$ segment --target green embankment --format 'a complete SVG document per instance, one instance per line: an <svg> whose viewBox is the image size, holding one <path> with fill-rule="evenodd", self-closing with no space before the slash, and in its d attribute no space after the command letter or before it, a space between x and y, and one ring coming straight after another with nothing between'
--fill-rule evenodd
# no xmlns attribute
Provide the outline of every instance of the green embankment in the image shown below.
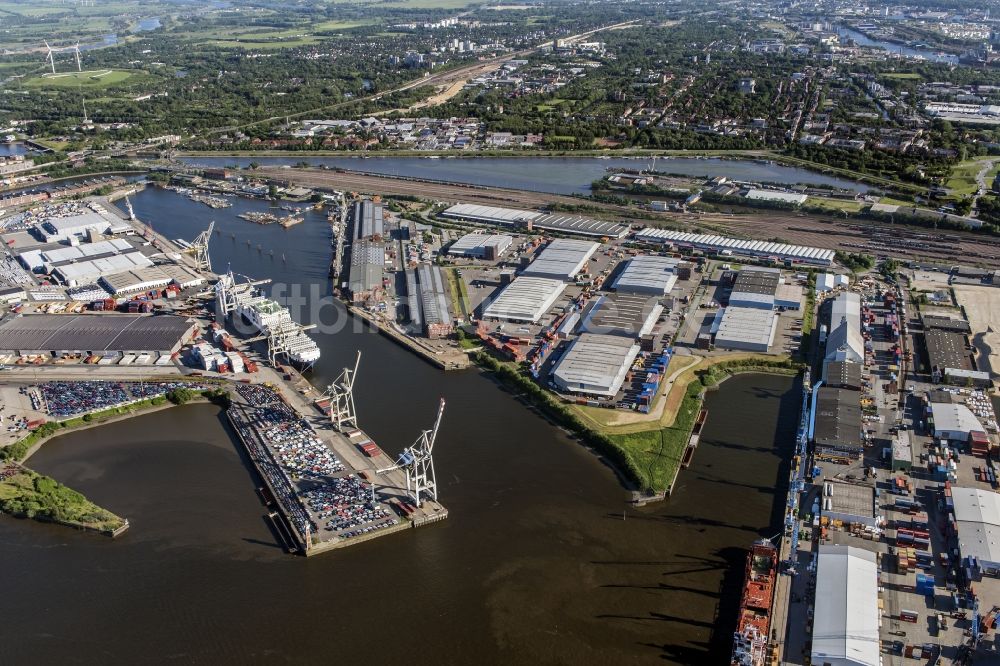
<svg viewBox="0 0 1000 666"><path fill-rule="evenodd" d="M112 513L95 505L81 494L46 476L23 469L0 482L0 511L17 516L46 521L52 521L108 533L113 532L124 525L124 520Z"/></svg>
<svg viewBox="0 0 1000 666"><path fill-rule="evenodd" d="M480 366L494 373L500 381L519 390L522 397L540 409L556 423L577 435L583 442L603 455L640 490L653 494L667 492L676 474L697 415L700 410L704 391L707 387L714 386L733 374L748 372L798 374L802 365L789 360L743 359L719 363L697 372L698 379L688 384L673 423L666 427L627 433L602 432L586 425L572 409L534 382L523 369L512 364L499 361L485 352L479 352L472 357Z"/></svg>

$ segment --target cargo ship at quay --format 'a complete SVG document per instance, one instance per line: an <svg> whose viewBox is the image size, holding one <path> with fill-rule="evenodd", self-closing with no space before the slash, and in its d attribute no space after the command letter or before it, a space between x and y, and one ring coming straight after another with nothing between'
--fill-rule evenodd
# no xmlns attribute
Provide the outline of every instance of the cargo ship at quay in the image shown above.
<svg viewBox="0 0 1000 666"><path fill-rule="evenodd" d="M756 542L748 552L744 584L740 604L736 631L734 635L733 649L731 666L762 666L766 663L769 637L778 571L778 550L770 541L763 539Z"/></svg>
<svg viewBox="0 0 1000 666"><path fill-rule="evenodd" d="M284 355L291 364L301 370L308 370L319 360L321 353L317 343L304 332L313 326L304 326L294 321L288 309L262 295L257 286L269 281L254 281L238 282L231 271L220 277L215 286L218 316L224 319L225 315L237 316L255 328L262 338L267 340L272 362L280 355Z"/></svg>

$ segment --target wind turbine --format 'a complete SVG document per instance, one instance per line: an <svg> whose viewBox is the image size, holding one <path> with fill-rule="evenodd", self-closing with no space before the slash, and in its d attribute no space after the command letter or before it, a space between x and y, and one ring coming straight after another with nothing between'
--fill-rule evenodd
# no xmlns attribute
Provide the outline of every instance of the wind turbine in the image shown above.
<svg viewBox="0 0 1000 666"><path fill-rule="evenodd" d="M53 48L47 43L47 41L43 40L45 44L47 51L47 58L49 62L51 69L52 74L56 73L54 62Z"/></svg>
<svg viewBox="0 0 1000 666"><path fill-rule="evenodd" d="M73 47L75 56L78 72L82 72L81 60L81 56L80 51L79 42Z"/></svg>

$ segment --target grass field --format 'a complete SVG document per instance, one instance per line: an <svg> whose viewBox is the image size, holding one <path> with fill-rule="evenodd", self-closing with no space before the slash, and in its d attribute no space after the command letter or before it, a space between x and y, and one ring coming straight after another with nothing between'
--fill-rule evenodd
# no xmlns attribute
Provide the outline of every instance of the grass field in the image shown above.
<svg viewBox="0 0 1000 666"><path fill-rule="evenodd" d="M891 72L881 74L882 79L883 78L902 80L920 80L923 78L919 73L905 72Z"/></svg>
<svg viewBox="0 0 1000 666"><path fill-rule="evenodd" d="M978 188L976 177L983 167L983 160L979 160L962 162L958 164L953 168L951 176L946 184L952 195L965 196L974 194Z"/></svg>
<svg viewBox="0 0 1000 666"><path fill-rule="evenodd" d="M831 199L818 197L809 197L807 200L807 205L820 207L835 211L858 212L866 205L856 201L850 200Z"/></svg>
<svg viewBox="0 0 1000 666"><path fill-rule="evenodd" d="M93 70L80 72L60 72L55 75L41 76L25 80L23 86L31 88L77 88L100 89L115 86L145 74L140 70Z"/></svg>

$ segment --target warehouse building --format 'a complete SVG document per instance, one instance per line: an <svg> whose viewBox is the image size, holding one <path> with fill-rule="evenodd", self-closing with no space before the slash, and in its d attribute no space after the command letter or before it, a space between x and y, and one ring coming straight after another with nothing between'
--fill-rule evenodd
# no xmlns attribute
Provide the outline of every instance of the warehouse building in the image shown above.
<svg viewBox="0 0 1000 666"><path fill-rule="evenodd" d="M974 558L978 563L981 570L992 575L1000 575L1000 495L990 490L976 488L952 487L952 497L954 508L954 518L957 525L960 558Z"/></svg>
<svg viewBox="0 0 1000 666"><path fill-rule="evenodd" d="M568 239L555 239L549 243L525 269L521 271L522 276L558 279L569 281L582 271L589 260L600 247L596 242Z"/></svg>
<svg viewBox="0 0 1000 666"><path fill-rule="evenodd" d="M932 402L930 406L934 435L938 439L967 442L971 432L981 432L985 430L979 420L966 405L952 402L948 403L938 402Z"/></svg>
<svg viewBox="0 0 1000 666"><path fill-rule="evenodd" d="M629 231L628 225L563 214L549 214L533 211L467 204L457 204L443 211L440 216L445 218L491 225L516 227L528 230L540 230L592 237L623 238Z"/></svg>
<svg viewBox="0 0 1000 666"><path fill-rule="evenodd" d="M167 315L153 315L104 314L100 315L33 314L7 318L0 322L0 351L22 355L35 354L90 353L113 352L123 353L154 352L168 355L177 351L197 334L198 326L182 317Z"/></svg>
<svg viewBox="0 0 1000 666"><path fill-rule="evenodd" d="M822 386L814 392L814 406L811 429L817 458L826 459L841 459L858 460L863 454L863 424L860 403L860 394L856 391Z"/></svg>
<svg viewBox="0 0 1000 666"><path fill-rule="evenodd" d="M790 204L797 206L804 204L808 198L808 195L757 189L751 189L746 193L746 198L750 200Z"/></svg>
<svg viewBox="0 0 1000 666"><path fill-rule="evenodd" d="M964 334L940 329L925 330L924 337L932 379L935 383L944 381L948 370L974 370L970 352L967 348L967 339Z"/></svg>
<svg viewBox="0 0 1000 666"><path fill-rule="evenodd" d="M54 269L51 274L55 279L67 286L75 286L92 283L103 276L149 268L153 266L153 262L141 252L134 251L96 259L64 264Z"/></svg>
<svg viewBox="0 0 1000 666"><path fill-rule="evenodd" d="M824 293L842 287L846 288L849 284L849 279L847 275L828 273L823 273L817 276L815 289L819 293Z"/></svg>
<svg viewBox="0 0 1000 666"><path fill-rule="evenodd" d="M23 266L29 271L49 273L56 267L70 263L96 259L132 252L136 250L131 243L123 239L110 239L91 243L84 243L68 246L60 245L46 249L34 249L21 252L18 257Z"/></svg>
<svg viewBox="0 0 1000 666"><path fill-rule="evenodd" d="M359 240L352 243L350 263L348 274L347 286L352 302L359 303L369 299L382 289L383 283L385 263L385 250L382 241L364 240Z"/></svg>
<svg viewBox="0 0 1000 666"><path fill-rule="evenodd" d="M771 310L731 306L719 310L712 326L712 332L714 336L714 344L718 347L726 349L752 351L766 353L774 341L777 325L777 315Z"/></svg>
<svg viewBox="0 0 1000 666"><path fill-rule="evenodd" d="M571 343L569 348L552 371L552 381L561 391L612 398L618 393L633 362L641 348L632 339L616 336L583 333Z"/></svg>
<svg viewBox="0 0 1000 666"><path fill-rule="evenodd" d="M543 214L538 212L470 204L457 204L440 213L441 217L457 220L475 222L484 224L517 226L543 216Z"/></svg>
<svg viewBox="0 0 1000 666"><path fill-rule="evenodd" d="M861 548L824 544L819 546L816 576L816 585L812 640L811 663L832 666L879 666L881 662L881 646L879 635L878 565L875 553Z"/></svg>
<svg viewBox="0 0 1000 666"><path fill-rule="evenodd" d="M778 285L774 297L774 307L795 311L800 310L803 296L803 290L799 285L783 283Z"/></svg>
<svg viewBox="0 0 1000 666"><path fill-rule="evenodd" d="M450 308L450 291L444 280L440 267L424 263L406 272L407 300L411 323L420 328L428 338L445 338L455 330Z"/></svg>
<svg viewBox="0 0 1000 666"><path fill-rule="evenodd" d="M119 272L101 277L99 281L100 286L104 287L108 292L117 297L130 296L165 287L173 281L172 277L158 267L148 267L127 271Z"/></svg>
<svg viewBox="0 0 1000 666"><path fill-rule="evenodd" d="M629 233L629 227L623 224L563 214L549 214L527 221L524 226L528 230L539 230L583 236L620 239Z"/></svg>
<svg viewBox="0 0 1000 666"><path fill-rule="evenodd" d="M831 361L824 364L823 369L823 380L826 386L860 391L863 382L862 377L863 366L859 363L848 361Z"/></svg>
<svg viewBox="0 0 1000 666"><path fill-rule="evenodd" d="M354 203L352 214L354 225L354 240L362 240L381 241L384 236L384 209L382 205L369 200L361 200Z"/></svg>
<svg viewBox="0 0 1000 666"><path fill-rule="evenodd" d="M680 261L674 258L651 255L640 255L627 261L612 286L618 293L644 294L655 296L665 296L673 289L678 279L677 269Z"/></svg>
<svg viewBox="0 0 1000 666"><path fill-rule="evenodd" d="M497 260L507 252L513 243L513 237L506 235L472 233L464 236L452 244L447 251L448 255L488 260Z"/></svg>
<svg viewBox="0 0 1000 666"><path fill-rule="evenodd" d="M865 349L864 342L861 332L861 319L860 298L859 294L851 292L843 292L830 302L830 331L827 338L824 362L841 361L848 361L856 363L863 363L865 359Z"/></svg>
<svg viewBox="0 0 1000 666"><path fill-rule="evenodd" d="M659 228L647 227L636 233L636 240L645 243L670 245L682 248L688 248L713 252L760 258L771 258L781 261L788 261L827 266L832 265L835 252L831 250L764 241L743 240L708 234L698 234Z"/></svg>
<svg viewBox="0 0 1000 666"><path fill-rule="evenodd" d="M493 300L484 305L482 312L483 318L490 319L537 323L545 313L549 311L559 298L568 285L563 280L521 276L516 278Z"/></svg>
<svg viewBox="0 0 1000 666"><path fill-rule="evenodd" d="M922 323L925 330L939 330L962 334L971 334L971 327L968 321L943 316L925 315L922 318Z"/></svg>
<svg viewBox="0 0 1000 666"><path fill-rule="evenodd" d="M648 296L617 293L615 294L602 294L587 304L581 318L581 330L589 333L624 336L635 339L647 335L652 331L664 309L658 300Z"/></svg>
<svg viewBox="0 0 1000 666"><path fill-rule="evenodd" d="M775 294L781 280L780 273L777 269L761 268L754 267L741 270L737 276L729 297L728 306L743 308L754 308L772 310L775 306Z"/></svg>
<svg viewBox="0 0 1000 666"><path fill-rule="evenodd" d="M88 211L80 214L64 217L51 217L35 227L36 232L46 243L69 241L73 239L80 239L92 232L104 235L110 232L113 223L96 212Z"/></svg>

